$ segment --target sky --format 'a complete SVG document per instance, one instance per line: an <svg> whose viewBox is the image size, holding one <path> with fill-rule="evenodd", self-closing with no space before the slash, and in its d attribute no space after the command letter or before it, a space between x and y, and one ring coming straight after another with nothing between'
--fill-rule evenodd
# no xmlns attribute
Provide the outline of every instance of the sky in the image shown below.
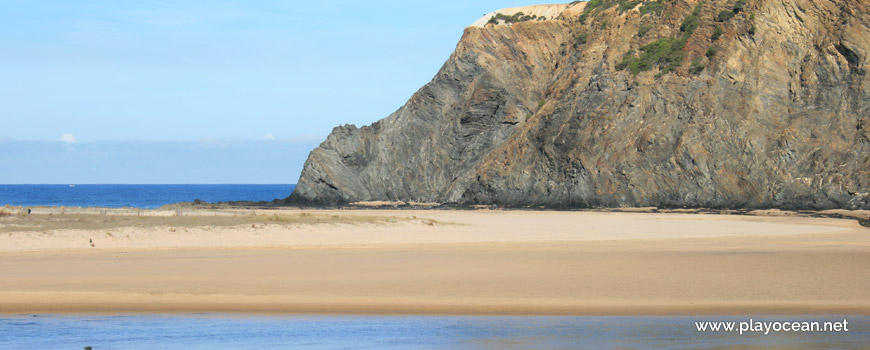
<svg viewBox="0 0 870 350"><path fill-rule="evenodd" d="M204 183L275 184L296 183L308 153L320 143L337 124L367 125L392 113L435 75L454 49L465 28L486 13L502 8L535 4L528 1L343 1L109 0L0 0L0 184L195 184Z"/></svg>

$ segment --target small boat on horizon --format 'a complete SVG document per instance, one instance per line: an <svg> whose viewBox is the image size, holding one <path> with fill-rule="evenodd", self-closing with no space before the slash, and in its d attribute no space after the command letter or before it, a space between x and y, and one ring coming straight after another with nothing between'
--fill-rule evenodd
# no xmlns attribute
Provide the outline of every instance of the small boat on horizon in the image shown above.
<svg viewBox="0 0 870 350"><path fill-rule="evenodd" d="M70 184L69 186L70 188L74 188L76 186L74 184Z"/></svg>

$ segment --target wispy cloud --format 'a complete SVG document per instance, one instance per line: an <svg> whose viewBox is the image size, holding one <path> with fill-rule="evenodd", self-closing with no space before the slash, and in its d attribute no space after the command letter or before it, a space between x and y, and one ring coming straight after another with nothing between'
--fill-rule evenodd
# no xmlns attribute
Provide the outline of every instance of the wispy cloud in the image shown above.
<svg viewBox="0 0 870 350"><path fill-rule="evenodd" d="M275 140L276 138L275 136L269 133L263 135L263 139L266 140Z"/></svg>
<svg viewBox="0 0 870 350"><path fill-rule="evenodd" d="M65 133L58 138L57 141L65 143L70 145L75 144L78 142L77 138L73 135L69 133Z"/></svg>

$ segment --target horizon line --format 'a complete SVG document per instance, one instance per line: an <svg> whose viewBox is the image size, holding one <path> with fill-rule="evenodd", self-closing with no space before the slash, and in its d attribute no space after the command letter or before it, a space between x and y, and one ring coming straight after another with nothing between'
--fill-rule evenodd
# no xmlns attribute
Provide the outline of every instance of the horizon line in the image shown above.
<svg viewBox="0 0 870 350"><path fill-rule="evenodd" d="M0 186L25 186L34 185L57 186L66 186L73 185L77 186L81 185L85 186L96 185L172 185L177 186L200 185L271 185L280 186L291 185L295 186L297 184L275 183L15 183L13 184L0 184Z"/></svg>

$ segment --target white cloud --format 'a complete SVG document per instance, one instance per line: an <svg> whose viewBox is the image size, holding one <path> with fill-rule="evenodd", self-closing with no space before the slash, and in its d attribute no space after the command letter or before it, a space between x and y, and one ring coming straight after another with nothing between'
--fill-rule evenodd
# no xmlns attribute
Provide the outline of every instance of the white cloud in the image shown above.
<svg viewBox="0 0 870 350"><path fill-rule="evenodd" d="M58 138L57 141L72 145L72 144L76 144L78 142L76 137L74 135L67 133L65 133Z"/></svg>
<svg viewBox="0 0 870 350"><path fill-rule="evenodd" d="M270 134L265 134L263 137L263 139L268 140L274 140L277 138L274 135Z"/></svg>

